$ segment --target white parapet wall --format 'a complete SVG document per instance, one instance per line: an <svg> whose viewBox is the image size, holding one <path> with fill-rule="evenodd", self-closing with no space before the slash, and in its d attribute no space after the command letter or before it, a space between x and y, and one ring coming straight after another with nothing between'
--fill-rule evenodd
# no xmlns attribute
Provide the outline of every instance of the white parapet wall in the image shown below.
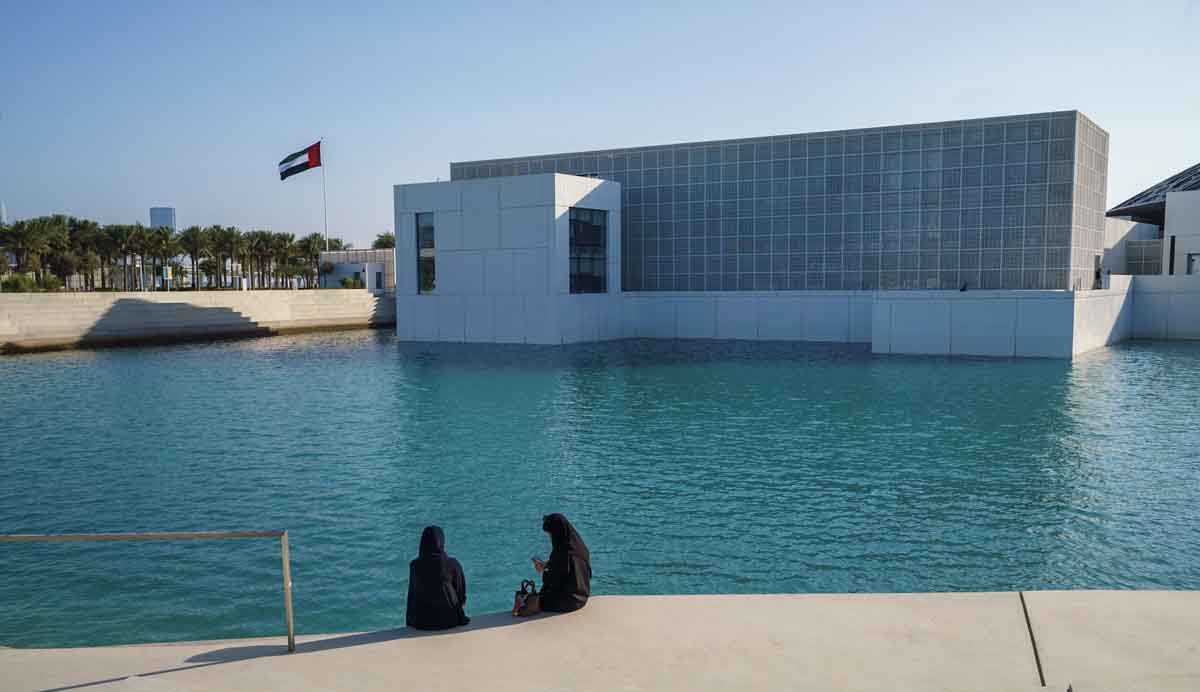
<svg viewBox="0 0 1200 692"><path fill-rule="evenodd" d="M873 293L860 291L771 291L765 292L640 292L623 294L622 330L630 337L809 341L814 342L869 343L871 339L871 311Z"/></svg>
<svg viewBox="0 0 1200 692"><path fill-rule="evenodd" d="M1133 276L1133 313L1132 338L1145 339L1200 340L1200 275L1177 275L1173 276Z"/></svg>
<svg viewBox="0 0 1200 692"><path fill-rule="evenodd" d="M1129 276L1112 276L1109 289L1073 292L1014 290L955 292L935 291L887 291L875 293L872 320L872 351L876 353L960 356L1071 358L1084 352L1122 341L1130 337L1133 323L1133 309Z"/></svg>
<svg viewBox="0 0 1200 692"><path fill-rule="evenodd" d="M312 330L355 328L390 325L395 322L394 295L373 295L364 289L214 291L0 294L0 351L17 351L84 346L147 343L262 335Z"/></svg>

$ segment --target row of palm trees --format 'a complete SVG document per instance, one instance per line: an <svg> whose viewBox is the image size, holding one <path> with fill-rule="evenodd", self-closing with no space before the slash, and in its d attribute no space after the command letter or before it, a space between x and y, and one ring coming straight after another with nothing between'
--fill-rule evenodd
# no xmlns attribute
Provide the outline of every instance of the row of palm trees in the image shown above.
<svg viewBox="0 0 1200 692"><path fill-rule="evenodd" d="M231 226L189 227L178 232L166 227L150 228L137 224L106 225L61 214L21 220L0 228L0 276L10 273L30 277L42 288L54 288L61 285L80 290L133 290L227 288L236 286L237 277L243 277L251 288L317 287L321 269L318 255L327 247L320 233L296 239L293 234L264 231L243 231ZM341 239L329 238L330 250L350 249ZM163 267L172 267L170 281L164 279Z"/></svg>

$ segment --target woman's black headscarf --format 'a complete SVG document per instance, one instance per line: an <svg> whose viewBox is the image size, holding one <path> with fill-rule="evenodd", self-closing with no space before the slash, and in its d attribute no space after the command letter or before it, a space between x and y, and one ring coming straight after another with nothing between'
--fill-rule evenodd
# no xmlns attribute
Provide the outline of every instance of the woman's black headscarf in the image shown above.
<svg viewBox="0 0 1200 692"><path fill-rule="evenodd" d="M590 560L590 554L586 545L576 530L566 517L559 512L543 516L543 530L550 533L552 540L552 555L561 551L565 553L573 553L586 560Z"/></svg>
<svg viewBox="0 0 1200 692"><path fill-rule="evenodd" d="M543 586L541 592L541 605L543 610L565 612L576 610L584 606L589 598L591 571L589 550L581 537L564 515L556 513L543 517L543 530L551 534L552 550L543 575Z"/></svg>
<svg viewBox="0 0 1200 692"><path fill-rule="evenodd" d="M406 620L409 626L424 629L441 629L469 623L464 611L466 596L465 576L458 561L446 554L444 532L440 527L433 525L424 528L420 541L418 558L410 562L410 573Z"/></svg>

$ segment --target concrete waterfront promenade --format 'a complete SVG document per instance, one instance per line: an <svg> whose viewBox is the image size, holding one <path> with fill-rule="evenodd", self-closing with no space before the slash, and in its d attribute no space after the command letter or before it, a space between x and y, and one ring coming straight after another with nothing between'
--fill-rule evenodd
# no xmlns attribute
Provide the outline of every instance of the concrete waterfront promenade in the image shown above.
<svg viewBox="0 0 1200 692"><path fill-rule="evenodd" d="M395 690L848 690L1013 692L1047 689L1079 692L1200 689L1200 592L1064 591L1005 593L766 595L596 597L582 612L516 621L505 613L477 616L469 627L444 633L424 633L401 629L357 634L299 637L296 654L288 654L282 637L213 642L44 650L0 649L0 688L7 690Z"/></svg>
<svg viewBox="0 0 1200 692"><path fill-rule="evenodd" d="M81 347L173 342L266 335L327 329L343 329L390 325L395 323L395 300L392 294L375 295L360 289L306 290L202 291L24 294L0 294L0 353Z"/></svg>

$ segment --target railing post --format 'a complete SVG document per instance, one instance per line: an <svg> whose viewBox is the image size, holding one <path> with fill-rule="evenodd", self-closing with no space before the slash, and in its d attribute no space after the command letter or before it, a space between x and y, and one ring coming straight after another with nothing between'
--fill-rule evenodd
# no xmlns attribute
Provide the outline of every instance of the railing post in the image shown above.
<svg viewBox="0 0 1200 692"><path fill-rule="evenodd" d="M281 547L283 585L288 647L289 653L295 652L295 642L292 597L292 582L290 572L290 562L288 533L285 529L280 537Z"/></svg>

